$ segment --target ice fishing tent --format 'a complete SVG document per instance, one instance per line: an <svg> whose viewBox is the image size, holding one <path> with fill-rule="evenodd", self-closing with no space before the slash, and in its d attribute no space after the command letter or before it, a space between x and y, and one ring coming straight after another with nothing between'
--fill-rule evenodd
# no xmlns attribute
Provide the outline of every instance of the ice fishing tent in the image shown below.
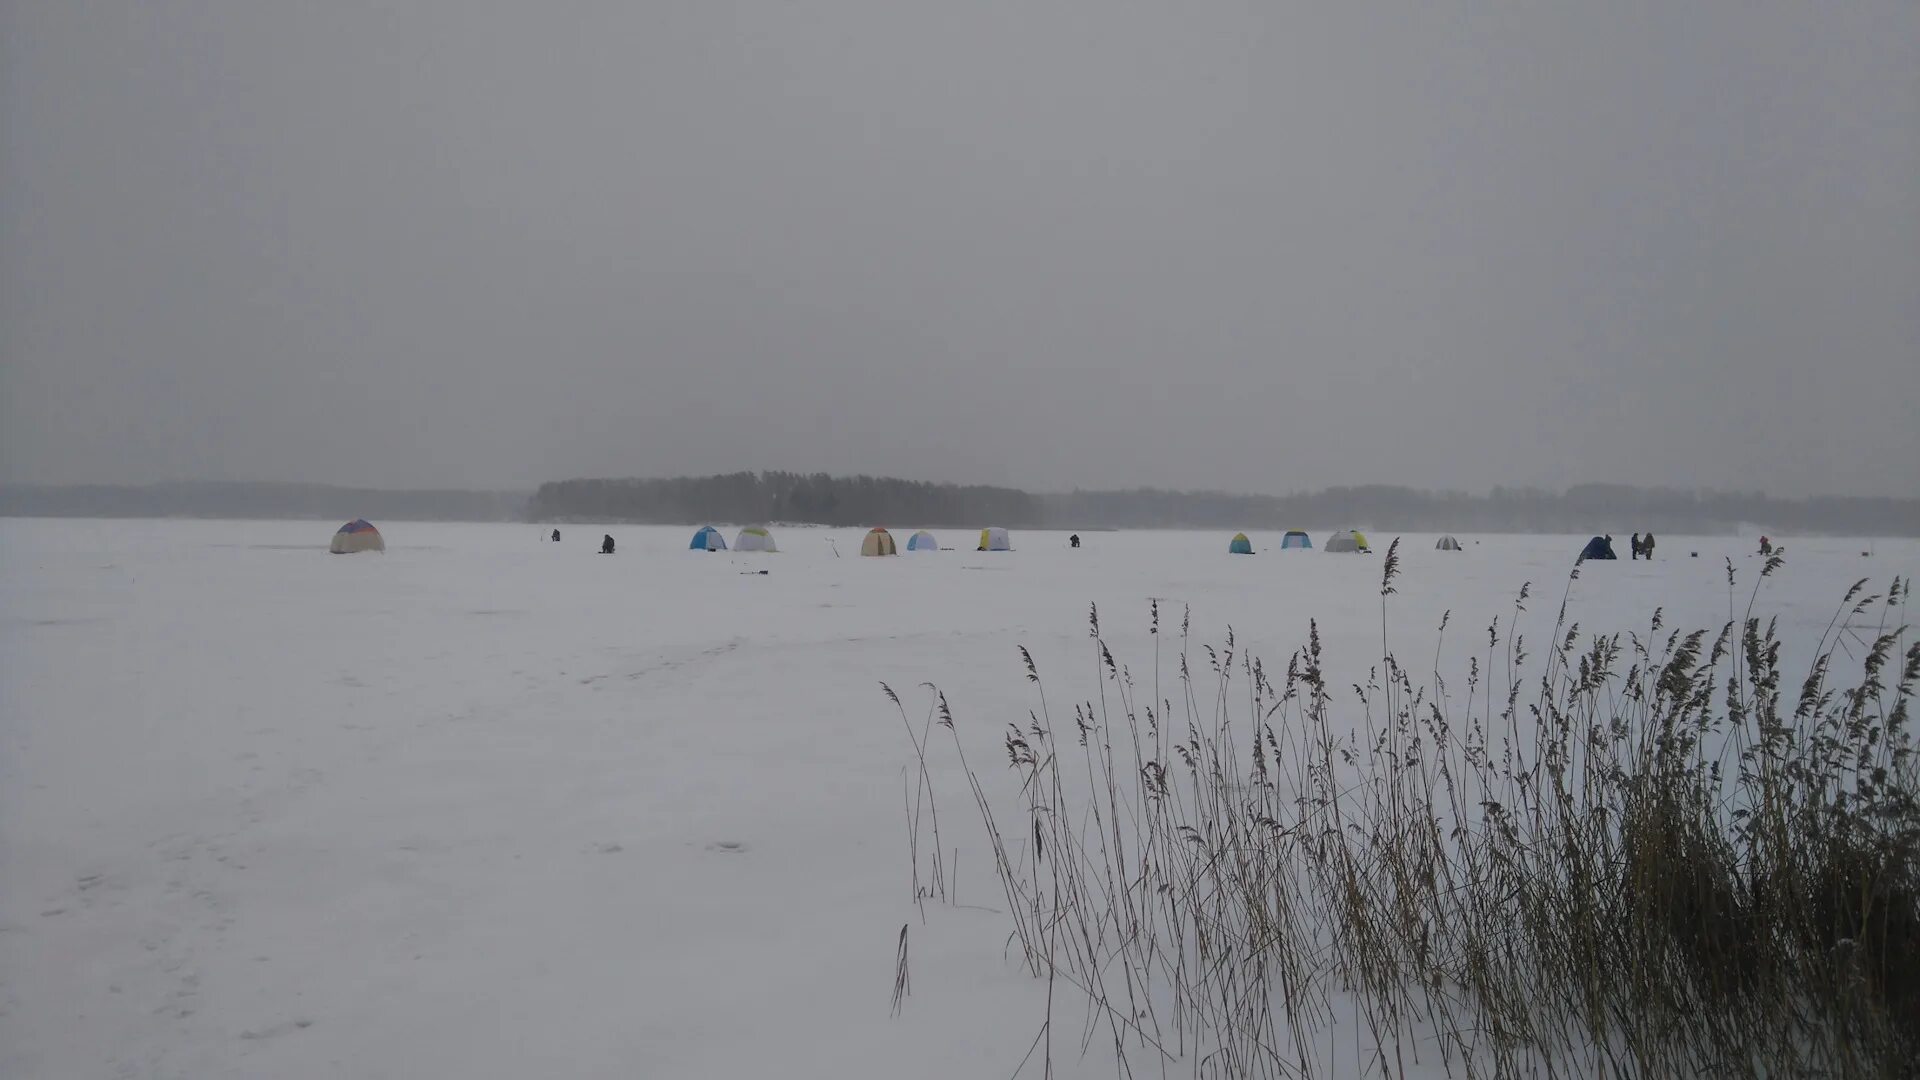
<svg viewBox="0 0 1920 1080"><path fill-rule="evenodd" d="M356 519L342 526L334 535L330 547L330 553L341 554L374 551L385 552L384 538L372 524L363 519Z"/></svg>
<svg viewBox="0 0 1920 1080"><path fill-rule="evenodd" d="M1299 530L1289 530L1285 535L1280 546L1282 550L1291 549L1312 549L1312 544L1308 534Z"/></svg>
<svg viewBox="0 0 1920 1080"><path fill-rule="evenodd" d="M1596 560L1616 560L1617 558L1611 546L1609 538L1602 536L1595 536L1587 544L1579 556L1579 561Z"/></svg>
<svg viewBox="0 0 1920 1080"><path fill-rule="evenodd" d="M861 547L861 555L866 556L891 556L897 554L896 543L886 528L875 527L866 534Z"/></svg>
<svg viewBox="0 0 1920 1080"><path fill-rule="evenodd" d="M1325 552L1348 553L1363 553L1371 551L1366 538L1359 530L1351 530L1334 534L1328 539L1323 548Z"/></svg>
<svg viewBox="0 0 1920 1080"><path fill-rule="evenodd" d="M694 536L690 545L690 550L713 551L727 551L727 546L721 533L714 527L709 525L701 528Z"/></svg>
<svg viewBox="0 0 1920 1080"><path fill-rule="evenodd" d="M1456 538L1450 535L1446 535L1439 538L1435 546L1437 550L1454 551L1458 551L1462 550L1460 544Z"/></svg>
<svg viewBox="0 0 1920 1080"><path fill-rule="evenodd" d="M776 552L778 549L769 531L765 527L754 526L742 529L737 536L734 545L735 550L741 552Z"/></svg>
<svg viewBox="0 0 1920 1080"><path fill-rule="evenodd" d="M1010 539L1006 529L997 527L990 527L982 530L977 551L1011 551Z"/></svg>
<svg viewBox="0 0 1920 1080"><path fill-rule="evenodd" d="M1248 555L1255 554L1249 539L1244 533L1238 533L1230 540L1229 553L1234 554L1244 554Z"/></svg>
<svg viewBox="0 0 1920 1080"><path fill-rule="evenodd" d="M937 538L930 531L922 530L915 533L910 537L907 547L908 552L939 551Z"/></svg>

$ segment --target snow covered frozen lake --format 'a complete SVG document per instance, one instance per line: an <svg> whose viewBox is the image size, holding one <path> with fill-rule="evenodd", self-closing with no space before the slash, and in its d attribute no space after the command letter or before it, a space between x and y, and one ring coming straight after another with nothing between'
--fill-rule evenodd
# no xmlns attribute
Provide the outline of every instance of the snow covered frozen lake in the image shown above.
<svg viewBox="0 0 1920 1080"><path fill-rule="evenodd" d="M975 553L976 532L938 531L949 552L860 559L861 531L776 527L777 555L690 552L688 528L566 525L559 545L540 526L382 523L386 555L328 556L332 522L2 520L0 540L0 1075L12 1080L88 1077L990 1077L1011 1075L1035 1035L1045 990L1002 953L1009 930L958 779L937 777L959 851L958 906L917 910L909 895L902 784L912 753L882 679L921 717L930 681L945 691L976 767L997 768L1002 731L1037 705L1015 647L1030 648L1056 705L1098 693L1087 631L1090 603L1119 662L1150 668L1149 597L1158 597L1168 634L1189 607L1196 644L1226 633L1279 669L1318 619L1336 687L1361 680L1381 653L1380 559L1393 535L1373 533L1374 556L1278 551L1279 534L1253 534L1257 557L1228 556L1229 531L1088 533L1076 552L1061 533L1014 532L1012 553ZM1453 686L1525 581L1534 584L1520 630L1544 642L1584 537L1462 536L1464 552L1433 551L1434 535L1406 536L1388 643L1416 673L1431 669L1442 612L1452 612L1438 663ZM1759 567L1752 537L1660 537L1657 561L1588 564L1569 593L1569 617L1589 633L1644 628L1657 605L1672 626L1720 628L1730 611L1724 559L1734 560L1741 610ZM1788 672L1799 672L1848 585L1920 573L1919 543L1779 537L1789 556L1756 608L1780 619ZM900 926L910 924L912 997L889 1017ZM1063 1075L1113 1075L1097 1040L1090 1055L1055 1051ZM594 554L603 531L620 541L615 557Z"/></svg>

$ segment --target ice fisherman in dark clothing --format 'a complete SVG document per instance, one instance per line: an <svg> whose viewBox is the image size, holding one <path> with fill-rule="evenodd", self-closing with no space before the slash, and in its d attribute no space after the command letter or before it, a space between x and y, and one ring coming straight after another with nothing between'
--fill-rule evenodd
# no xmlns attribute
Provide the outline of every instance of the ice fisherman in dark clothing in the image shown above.
<svg viewBox="0 0 1920 1080"><path fill-rule="evenodd" d="M1649 561L1653 559L1655 541L1653 534L1649 533L1642 538L1641 545L1644 557Z"/></svg>
<svg viewBox="0 0 1920 1080"><path fill-rule="evenodd" d="M551 538L552 542L561 542L561 532L556 528L552 533Z"/></svg>
<svg viewBox="0 0 1920 1080"><path fill-rule="evenodd" d="M1636 532L1630 537L1630 548L1631 550L1630 561L1638 559L1642 552L1642 543L1640 535Z"/></svg>
<svg viewBox="0 0 1920 1080"><path fill-rule="evenodd" d="M1070 535L1070 547L1076 549L1081 546L1081 540L1077 534Z"/></svg>
<svg viewBox="0 0 1920 1080"><path fill-rule="evenodd" d="M603 554L611 554L615 552L615 542L610 534L604 536L602 545L600 551Z"/></svg>

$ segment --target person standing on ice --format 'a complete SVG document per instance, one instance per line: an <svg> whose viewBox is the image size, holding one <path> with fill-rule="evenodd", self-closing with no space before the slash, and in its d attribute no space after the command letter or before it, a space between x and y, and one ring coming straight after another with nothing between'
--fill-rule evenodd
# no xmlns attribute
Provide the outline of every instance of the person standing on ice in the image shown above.
<svg viewBox="0 0 1920 1080"><path fill-rule="evenodd" d="M603 537L603 543L599 553L606 554L611 554L615 553L615 542L609 533Z"/></svg>
<svg viewBox="0 0 1920 1080"><path fill-rule="evenodd" d="M1640 536L1637 532L1630 537L1630 561L1637 560L1640 556L1642 549L1642 544Z"/></svg>
<svg viewBox="0 0 1920 1080"><path fill-rule="evenodd" d="M1070 535L1070 548L1078 549L1081 545L1081 540L1077 534Z"/></svg>
<svg viewBox="0 0 1920 1080"><path fill-rule="evenodd" d="M1641 542L1642 550L1646 560L1651 561L1653 557L1654 549L1654 536L1650 532L1644 536Z"/></svg>
<svg viewBox="0 0 1920 1080"><path fill-rule="evenodd" d="M561 542L561 532L556 528L552 533L551 538L552 542Z"/></svg>

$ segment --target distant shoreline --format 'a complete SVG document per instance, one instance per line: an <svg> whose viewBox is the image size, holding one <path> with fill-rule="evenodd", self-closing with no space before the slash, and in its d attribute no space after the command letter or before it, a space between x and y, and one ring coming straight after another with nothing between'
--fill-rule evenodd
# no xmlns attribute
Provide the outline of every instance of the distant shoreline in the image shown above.
<svg viewBox="0 0 1920 1080"><path fill-rule="evenodd" d="M585 479L542 484L535 492L446 489L396 490L263 482L16 486L0 487L0 517L129 519L342 521L357 518L416 521L694 525L710 522L776 521L846 527L879 523L965 530L991 524L1010 528L1097 532L1137 529L1322 530L1343 528L1504 535L1654 532L1693 535L1776 534L1900 538L1920 537L1920 498L1833 496L1786 499L1755 493L1700 492L1585 484L1562 492L1497 488L1485 496L1385 486L1341 487L1283 496L1149 490L1036 493L1009 488L924 483L884 477L841 477L771 472L671 478Z"/></svg>

